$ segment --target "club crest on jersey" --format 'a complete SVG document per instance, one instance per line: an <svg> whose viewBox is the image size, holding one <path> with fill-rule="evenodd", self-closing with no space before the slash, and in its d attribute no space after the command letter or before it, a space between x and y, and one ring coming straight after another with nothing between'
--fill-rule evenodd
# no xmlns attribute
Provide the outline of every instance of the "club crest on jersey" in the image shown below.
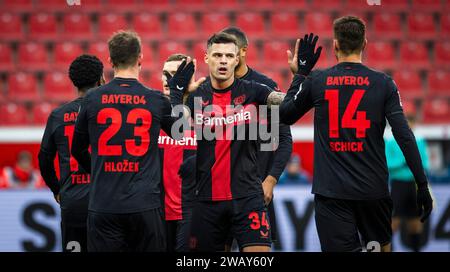
<svg viewBox="0 0 450 272"><path fill-rule="evenodd" d="M234 99L233 101L234 105L239 105L244 103L246 98L246 96L244 95L240 95L242 96L239 96L235 98Z"/></svg>

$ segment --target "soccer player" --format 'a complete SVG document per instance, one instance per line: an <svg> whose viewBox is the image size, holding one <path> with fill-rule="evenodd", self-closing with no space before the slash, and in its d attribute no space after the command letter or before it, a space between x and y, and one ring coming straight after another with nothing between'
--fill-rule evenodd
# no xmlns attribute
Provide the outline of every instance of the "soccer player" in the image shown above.
<svg viewBox="0 0 450 272"><path fill-rule="evenodd" d="M72 155L91 175L92 181L88 212L88 251L165 251L166 247L160 197L160 176L161 172L158 148L158 138L161 127L170 137L172 122L170 101L158 91L147 88L139 82L139 72L143 57L140 38L136 33L129 31L118 31L108 41L110 63L114 70L114 80L89 92L82 102L76 124L72 147ZM92 151L90 156L88 151L90 143Z"/></svg>
<svg viewBox="0 0 450 272"><path fill-rule="evenodd" d="M103 64L97 57L90 55L81 55L72 62L69 69L69 77L78 90L78 98L57 108L51 112L47 122L38 157L41 174L45 182L53 193L56 200L60 205L61 211L62 251L73 248L71 246L67 248L70 241L79 242L81 252L87 251L87 230L86 226L88 207L88 200L90 184L90 177L83 167L79 166L75 159L70 154L70 150L76 119L81 102L87 91L89 89L99 86L104 83L103 74ZM60 176L58 181L54 165L54 160L58 153Z"/></svg>
<svg viewBox="0 0 450 272"><path fill-rule="evenodd" d="M358 231L369 246L379 247L383 251L390 251L391 238L392 234L391 225L392 201L388 190L388 177L383 136L387 118L391 126L394 136L399 145L414 176L417 186L417 205L422 212L422 222L427 219L432 209L432 200L429 192L426 178L414 136L404 116L397 87L392 79L383 73L369 69L361 63L362 52L366 45L364 21L356 17L349 16L337 19L334 23L334 50L339 63L327 70L310 72L320 56L320 49L314 51L318 38L310 34L297 42L295 55L289 59L296 73L293 83L280 108L280 117L282 122L292 124L311 109L315 109L314 131L315 149L313 186L312 191L315 195L315 212L316 226L323 251L359 251L363 248L359 240Z"/></svg>
<svg viewBox="0 0 450 272"><path fill-rule="evenodd" d="M229 232L236 239L241 250L245 252L254 251L269 251L271 246L270 226L264 199L264 194L258 172L257 152L260 144L255 136L254 140L249 136L251 125L259 121L254 108L259 105L279 105L285 95L274 91L270 87L251 81L236 79L234 73L239 61L237 41L233 36L225 33L214 34L208 41L205 61L209 68L210 81L206 82L195 90L190 87L190 82L195 82L193 75L195 70L194 62L189 59L181 64L173 78L169 82L172 103L174 108L182 104L183 96L189 88L192 92L188 97L186 103L192 114L197 136L196 188L197 202L193 210L192 231L190 245L192 251L224 251ZM244 129L246 137L238 137L239 128ZM206 133L199 139L198 131Z"/></svg>
<svg viewBox="0 0 450 272"><path fill-rule="evenodd" d="M189 240L192 210L192 207L194 199L195 179L189 178L192 174L184 174L179 176L180 167L185 160L195 155L196 145L195 134L193 130L188 130L184 131L185 137L181 140L177 141L168 136L163 130L161 130L158 142L160 150L161 163L162 167L162 184L164 189L163 200L166 224L167 246L167 251L171 252L176 251L189 251ZM162 75L163 92L166 97L170 98L170 90L167 81L174 75L182 61L186 60L187 56L182 54L173 54L167 58L164 64Z"/></svg>
<svg viewBox="0 0 450 272"><path fill-rule="evenodd" d="M392 137L386 141L386 156L391 184L391 195L393 202L393 207L392 230L394 234L399 229L402 222L406 223L406 229L411 247L414 252L420 251L421 245L421 235L423 231L423 225L420 221L420 215L416 204L417 200L416 185L414 181L414 177L409 168L398 144ZM426 147L426 142L424 138L416 135L416 140L418 148L424 168L427 169L429 165ZM411 129L415 124L415 118L414 113L410 112L405 114Z"/></svg>
<svg viewBox="0 0 450 272"><path fill-rule="evenodd" d="M270 221L272 241L276 241L277 239L275 212L273 201L273 188L277 183L290 157L292 150L292 138L289 125L279 124L279 143L277 149L274 151L266 151L258 150L257 159L259 163L258 166L258 174L262 181L263 181L262 186L267 188L264 190L265 196L265 202L268 206L268 210ZM247 37L243 31L236 27L229 27L222 30L222 32L229 34L235 37L237 41L238 47L239 62L235 69L235 77L241 79L249 81L254 81L258 83L263 84L275 90L279 90L277 83L261 73L251 68L247 65L246 58L248 47L248 41ZM262 141L263 143L267 144L270 140ZM266 119L270 122L270 114Z"/></svg>

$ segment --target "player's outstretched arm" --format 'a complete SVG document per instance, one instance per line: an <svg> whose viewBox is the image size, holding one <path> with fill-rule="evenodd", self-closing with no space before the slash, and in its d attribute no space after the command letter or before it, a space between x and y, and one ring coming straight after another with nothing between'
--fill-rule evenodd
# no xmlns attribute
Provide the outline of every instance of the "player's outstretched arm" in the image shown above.
<svg viewBox="0 0 450 272"><path fill-rule="evenodd" d="M90 142L89 141L88 125L87 114L87 110L88 106L86 101L88 97L85 97L80 108L80 111L76 121L72 143L71 154L76 159L79 164L87 173L91 173L91 156L89 150L88 150Z"/></svg>
<svg viewBox="0 0 450 272"><path fill-rule="evenodd" d="M400 104L400 100L397 89L394 83L391 81L389 85L389 96L386 103L386 118L391 126L394 137L402 151L407 164L414 176L417 186L417 203L421 216L421 221L425 222L431 213L433 206L432 198L428 188L428 181L425 173L415 137L408 124Z"/></svg>

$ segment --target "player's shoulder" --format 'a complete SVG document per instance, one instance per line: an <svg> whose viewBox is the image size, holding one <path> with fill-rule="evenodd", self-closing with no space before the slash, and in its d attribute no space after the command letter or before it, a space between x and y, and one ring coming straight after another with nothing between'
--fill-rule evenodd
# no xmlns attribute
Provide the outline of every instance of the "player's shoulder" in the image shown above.
<svg viewBox="0 0 450 272"><path fill-rule="evenodd" d="M83 97L79 97L69 102L63 104L52 110L50 116L52 118L60 119L64 118L64 114L72 112L78 112L80 106L82 101Z"/></svg>
<svg viewBox="0 0 450 272"><path fill-rule="evenodd" d="M256 81L256 82L267 86L273 89L277 86L277 83L270 78L264 74L256 70L249 68L249 72L247 76L248 77L243 78L250 81L252 80Z"/></svg>

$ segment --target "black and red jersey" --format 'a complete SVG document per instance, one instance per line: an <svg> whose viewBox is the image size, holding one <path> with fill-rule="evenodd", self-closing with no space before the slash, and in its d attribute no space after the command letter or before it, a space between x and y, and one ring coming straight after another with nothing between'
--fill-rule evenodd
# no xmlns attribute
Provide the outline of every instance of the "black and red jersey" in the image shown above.
<svg viewBox="0 0 450 272"><path fill-rule="evenodd" d="M250 81L235 79L231 86L222 90L213 89L210 81L204 82L194 93L190 94L187 101L196 131L197 141L197 170L196 174L197 184L196 194L199 200L212 200L216 201L236 199L256 194L262 193L261 179L258 174L258 166L257 155L259 148L258 135L254 134L250 127L255 127L257 132L258 114L258 106L266 104L266 100L272 89L265 85ZM206 131L212 132L209 137Z"/></svg>
<svg viewBox="0 0 450 272"><path fill-rule="evenodd" d="M158 146L158 138L161 128L170 135L171 127L174 121L171 116L171 108L169 100L158 91L147 88L135 79L116 78L109 83L88 92L81 104L80 112L77 119L72 149L72 153L78 162L90 170L92 183L91 187L89 211L112 213L133 213L155 208L160 206L160 164ZM86 150L90 143L92 150L92 160Z"/></svg>
<svg viewBox="0 0 450 272"><path fill-rule="evenodd" d="M190 179L180 177L179 173L180 167L185 160L196 154L196 147L197 145L194 130L188 130L184 131L184 137L180 140L174 140L163 131L161 130L158 141L160 153L162 172L162 183L164 191L163 204L164 202L165 216L166 220L183 220L183 211L187 208L191 207L195 197L195 183Z"/></svg>
<svg viewBox="0 0 450 272"><path fill-rule="evenodd" d="M396 139L405 154L411 169L418 181L426 182L425 176L413 134L410 129L404 116L397 87L392 79L384 73L372 70L360 63L344 62L325 70L312 72L310 77L296 76L285 99L280 107L280 113L281 121L287 124L292 124L312 108L315 108L314 121L314 162L313 193L333 198L357 200L379 199L389 196L388 185L388 173L385 155L385 146L383 136L387 119L392 127L393 132Z"/></svg>
<svg viewBox="0 0 450 272"><path fill-rule="evenodd" d="M73 101L63 105L53 110L48 119L41 145L39 158L40 162L40 169L46 183L50 187L54 194L61 194L61 201L60 205L62 209L73 209L83 211L87 211L90 180L89 174L83 169L71 155L70 151L75 127L75 123L82 98L80 97ZM60 174L59 182L57 179L53 161L57 154Z"/></svg>

